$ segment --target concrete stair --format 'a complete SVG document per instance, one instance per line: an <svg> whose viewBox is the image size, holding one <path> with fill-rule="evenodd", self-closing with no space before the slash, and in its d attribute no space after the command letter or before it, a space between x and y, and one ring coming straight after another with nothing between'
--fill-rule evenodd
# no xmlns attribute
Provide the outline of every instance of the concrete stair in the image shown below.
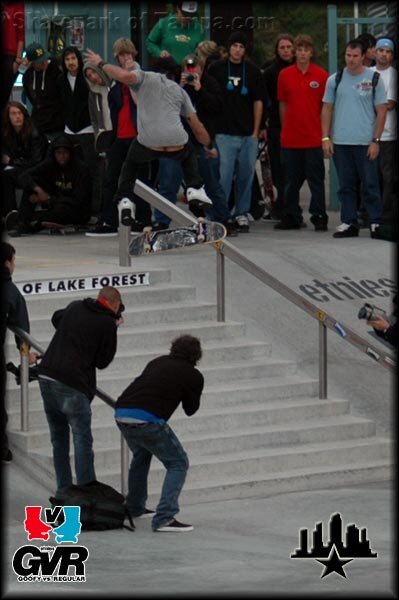
<svg viewBox="0 0 399 600"><path fill-rule="evenodd" d="M213 304L197 301L195 287L172 284L170 270L154 270L150 275L150 286L120 288L125 306L125 323L118 333L118 352L110 368L98 372L98 386L115 399L152 358L168 351L172 339L183 333L199 335L203 348L203 358L199 366L205 377L205 387L199 412L188 419L180 407L169 422L189 454L190 469L182 495L182 502L191 503L269 494L334 486L338 484L378 481L391 479L393 460L390 440L376 436L376 427L372 421L350 414L350 402L343 398L318 399L318 381L298 371L296 362L275 358L269 342L250 339L245 335L245 323L216 323L216 309ZM50 490L55 491L50 437L37 382L30 383L30 432L20 432L20 389L9 375L6 401L9 418L9 435L16 461ZM97 478L120 489L120 433L114 422L112 409L96 397L92 402L95 458ZM73 299L96 294L74 292L27 297L32 334L45 348L50 341L53 329L50 320L53 311L65 306ZM149 481L149 505L156 506L164 474L164 467L154 458ZM13 338L9 335L6 345L9 359L19 362Z"/></svg>

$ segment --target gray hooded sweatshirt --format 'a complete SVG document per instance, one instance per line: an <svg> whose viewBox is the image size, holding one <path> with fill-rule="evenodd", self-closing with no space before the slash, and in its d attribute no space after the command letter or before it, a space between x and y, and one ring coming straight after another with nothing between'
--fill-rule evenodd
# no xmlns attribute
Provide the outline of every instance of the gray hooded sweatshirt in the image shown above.
<svg viewBox="0 0 399 600"><path fill-rule="evenodd" d="M90 119L96 135L101 131L108 131L112 130L112 125L108 100L108 94L112 81L104 72L92 63L85 61L83 70L85 78L89 87L90 92L89 93L88 104ZM101 78L103 82L102 84L95 84L90 81L86 74L87 67L93 69Z"/></svg>

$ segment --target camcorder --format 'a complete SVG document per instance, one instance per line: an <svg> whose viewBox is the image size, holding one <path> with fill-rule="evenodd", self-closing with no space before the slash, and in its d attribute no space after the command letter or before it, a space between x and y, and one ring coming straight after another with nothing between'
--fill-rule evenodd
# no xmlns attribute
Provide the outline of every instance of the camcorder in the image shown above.
<svg viewBox="0 0 399 600"><path fill-rule="evenodd" d="M125 307L123 303L121 303L119 309L117 313L115 313L116 315L117 320L118 320L122 317L122 313L125 311Z"/></svg>
<svg viewBox="0 0 399 600"><path fill-rule="evenodd" d="M382 309L374 305L368 304L370 303L365 303L360 309L358 313L358 318L368 320L368 321L376 319L380 317L386 318L386 312Z"/></svg>

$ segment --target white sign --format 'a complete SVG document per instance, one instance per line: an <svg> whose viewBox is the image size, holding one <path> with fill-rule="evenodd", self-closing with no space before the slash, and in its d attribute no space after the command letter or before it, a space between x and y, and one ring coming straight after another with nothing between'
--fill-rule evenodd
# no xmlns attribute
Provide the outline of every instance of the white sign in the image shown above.
<svg viewBox="0 0 399 600"><path fill-rule="evenodd" d="M23 295L45 294L52 293L69 292L87 290L99 289L106 286L121 287L127 287L149 285L149 273L136 273L113 275L98 275L79 278L68 278L43 280L24 282L14 282Z"/></svg>

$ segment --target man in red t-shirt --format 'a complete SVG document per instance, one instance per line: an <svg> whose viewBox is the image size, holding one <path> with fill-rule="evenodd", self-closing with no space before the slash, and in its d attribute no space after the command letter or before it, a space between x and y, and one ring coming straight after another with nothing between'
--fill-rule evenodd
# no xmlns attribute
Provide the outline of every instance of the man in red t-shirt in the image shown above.
<svg viewBox="0 0 399 600"><path fill-rule="evenodd" d="M1 2L1 8L2 26L1 30L2 36L2 58L1 62L2 68L1 103L0 110L3 110L8 101L15 81L18 75L18 70L19 66L23 61L22 56L25 40L25 27L24 4L21 2Z"/></svg>
<svg viewBox="0 0 399 600"><path fill-rule="evenodd" d="M281 140L282 161L285 175L284 196L284 215L281 221L275 225L275 229L298 229L305 226L299 201L299 192L306 179L312 194L309 209L311 219L316 231L326 231L328 219L326 211L324 181L325 173L322 146L321 117L322 100L328 75L327 71L311 62L314 51L312 37L300 33L294 40L295 64L282 70L279 75L277 96L279 101L280 118L282 123Z"/></svg>

